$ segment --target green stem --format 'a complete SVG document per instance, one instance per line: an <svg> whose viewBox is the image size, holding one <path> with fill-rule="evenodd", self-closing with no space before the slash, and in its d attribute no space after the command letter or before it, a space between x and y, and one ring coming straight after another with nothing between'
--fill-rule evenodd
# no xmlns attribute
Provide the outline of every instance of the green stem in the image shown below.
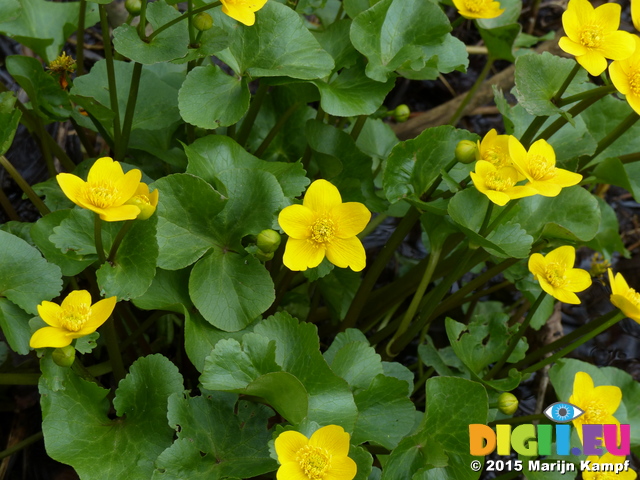
<svg viewBox="0 0 640 480"><path fill-rule="evenodd" d="M494 60L492 57L488 57L485 65L483 69L478 76L475 82L465 97L460 104L448 123L450 125L455 126L463 115L465 109L477 91L480 86L484 81L489 73L494 62Z"/></svg>
<svg viewBox="0 0 640 480"><path fill-rule="evenodd" d="M434 271L439 260L442 250L440 246L437 248L433 248L429 256L429 260L425 269L425 272L408 308L406 310L401 323L391 340L387 343L386 350L387 355L391 358L392 354L390 348L393 344L408 328L415 316L427 288L431 281Z"/></svg>
<svg viewBox="0 0 640 480"><path fill-rule="evenodd" d="M0 385L37 385L41 374L39 373L0 373Z"/></svg>
<svg viewBox="0 0 640 480"><path fill-rule="evenodd" d="M125 236L134 224L135 220L127 220L118 232L114 240L109 253L107 260L110 264L114 263L117 252L120 245Z"/></svg>
<svg viewBox="0 0 640 480"><path fill-rule="evenodd" d="M615 313L612 318L610 313L603 316L591 324L597 324L598 326L575 342L569 345L553 355L523 370L522 373L532 373L552 363L568 354L602 332L626 317L624 313L620 311L614 311Z"/></svg>
<svg viewBox="0 0 640 480"><path fill-rule="evenodd" d="M10 220L15 221L19 221L21 220L8 198L2 189L0 187L0 204Z"/></svg>
<svg viewBox="0 0 640 480"><path fill-rule="evenodd" d="M7 171L12 178L38 210L41 215L44 216L50 212L49 208L44 203L38 196L15 168L4 155L0 155L0 163Z"/></svg>
<svg viewBox="0 0 640 480"><path fill-rule="evenodd" d="M187 16L188 24L189 42L190 46L195 44L195 36L193 22L193 0L187 0L187 12L188 18Z"/></svg>
<svg viewBox="0 0 640 480"><path fill-rule="evenodd" d="M625 119L606 136L601 140L598 143L596 150L592 156L592 159L596 157L614 142L640 119L640 115L633 110Z"/></svg>
<svg viewBox="0 0 640 480"><path fill-rule="evenodd" d="M112 317L106 321L102 330L107 348L110 361L112 366L116 384L125 377L126 373L124 367L114 323L114 318Z"/></svg>
<svg viewBox="0 0 640 480"><path fill-rule="evenodd" d="M485 381L491 380L502 368L516 347L518 343L528 328L534 315L546 296L546 292L542 291L531 308L530 308L526 318L519 328L515 335L510 339L508 347L499 360L494 365L484 378Z"/></svg>
<svg viewBox="0 0 640 480"><path fill-rule="evenodd" d="M12 455L18 452L32 444L39 441L43 439L43 432L39 432L32 435L10 447L1 452L0 453L0 459L3 459Z"/></svg>
<svg viewBox="0 0 640 480"><path fill-rule="evenodd" d="M263 141L253 154L259 158L264 154L270 144L280 131L283 127L289 118L297 111L301 104L296 102L289 107L278 119L276 123L269 132Z"/></svg>
<svg viewBox="0 0 640 480"><path fill-rule="evenodd" d="M395 251L419 219L421 214L415 207L411 207L405 216L400 222L372 265L367 272L362 282L340 327L340 331L344 331L355 326L362 310L378 278L393 255Z"/></svg>
<svg viewBox="0 0 640 480"><path fill-rule="evenodd" d="M494 204L492 201L489 201L487 211L484 218L482 225L479 231L479 235L483 237L485 237L489 231L488 227L492 216Z"/></svg>
<svg viewBox="0 0 640 480"><path fill-rule="evenodd" d="M632 163L638 161L640 161L640 152L635 152L637 153L628 154L619 156L618 159L619 159L621 163L625 164Z"/></svg>
<svg viewBox="0 0 640 480"><path fill-rule="evenodd" d="M371 220L367 225L363 231L356 236L361 240L365 238L377 228L388 216L385 214L377 214L376 217Z"/></svg>
<svg viewBox="0 0 640 480"><path fill-rule="evenodd" d="M351 132L351 136L355 142L357 140L365 124L368 117L368 115L360 115L357 119L355 124Z"/></svg>
<svg viewBox="0 0 640 480"><path fill-rule="evenodd" d="M236 141L243 147L247 141L256 118L268 91L268 86L266 82L260 82L258 88L243 122L238 133Z"/></svg>
<svg viewBox="0 0 640 480"><path fill-rule="evenodd" d="M102 29L104 52L105 56L109 93L111 110L114 112L113 124L114 128L114 139L117 143L121 134L121 130L119 110L115 73L113 56L110 36L110 32L106 10L104 5L100 3L99 7L101 28Z"/></svg>
<svg viewBox="0 0 640 480"><path fill-rule="evenodd" d="M549 117L547 116L537 116L530 124L527 129L522 136L520 140L523 146L527 149L529 148L535 135Z"/></svg>
<svg viewBox="0 0 640 480"><path fill-rule="evenodd" d="M94 213L94 240L97 254L99 259L99 263L103 265L106 259L103 245L101 232L102 228L102 222L98 213Z"/></svg>
<svg viewBox="0 0 640 480"><path fill-rule="evenodd" d="M147 37L147 42L152 41L157 35L181 21L188 18L191 15L195 15L202 12L209 10L216 7L222 3L219 0L210 4L197 8L193 9L190 13L187 12L180 16L156 29L152 34Z"/></svg>
<svg viewBox="0 0 640 480"><path fill-rule="evenodd" d="M80 0L79 9L79 13L78 26L76 38L76 77L82 76L84 73L84 39L85 27L86 5L86 0Z"/></svg>
<svg viewBox="0 0 640 480"><path fill-rule="evenodd" d="M552 98L551 101L553 104L557 104L576 75L581 69L581 65L576 62L573 68L563 83L560 88Z"/></svg>
<svg viewBox="0 0 640 480"><path fill-rule="evenodd" d="M605 85L576 94L565 98L558 101L557 105L560 107L588 98L594 95L599 95L603 93L609 94L615 92L616 90L615 86L609 85Z"/></svg>
<svg viewBox="0 0 640 480"><path fill-rule="evenodd" d="M451 27L452 31L454 29L463 23L465 19L464 17L460 16L452 22L451 23Z"/></svg>
<svg viewBox="0 0 640 480"><path fill-rule="evenodd" d="M116 144L115 158L118 162L123 160L127 151L137 99L139 88L142 69L142 64L136 62L134 63L130 87L122 130L121 136L117 139Z"/></svg>
<svg viewBox="0 0 640 480"><path fill-rule="evenodd" d="M507 206L503 208L494 220L487 228L487 232L493 231L508 214L517 204L520 199L515 199L510 201Z"/></svg>
<svg viewBox="0 0 640 480"><path fill-rule="evenodd" d="M147 0L141 0L141 10L139 16L139 23L137 27L138 34L141 40L146 40L146 25L147 23L146 18Z"/></svg>

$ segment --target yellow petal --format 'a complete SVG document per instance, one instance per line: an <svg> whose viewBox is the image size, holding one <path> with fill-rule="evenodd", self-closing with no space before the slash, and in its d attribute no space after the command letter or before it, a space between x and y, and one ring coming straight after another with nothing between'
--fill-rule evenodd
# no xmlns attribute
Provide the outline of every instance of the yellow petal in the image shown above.
<svg viewBox="0 0 640 480"><path fill-rule="evenodd" d="M158 191L157 189L152 192L150 192L148 196L150 203L153 207L157 207L159 199L159 189Z"/></svg>
<svg viewBox="0 0 640 480"><path fill-rule="evenodd" d="M79 204L79 197L86 184L81 178L75 175L66 173L61 173L56 176L56 179L64 194L75 204Z"/></svg>
<svg viewBox="0 0 640 480"><path fill-rule="evenodd" d="M627 94L626 99L629 104L636 113L640 114L640 97L637 96L632 94Z"/></svg>
<svg viewBox="0 0 640 480"><path fill-rule="evenodd" d="M44 301L36 307L40 318L44 321L49 325L53 327L60 327L59 316L62 311L61 306L52 302Z"/></svg>
<svg viewBox="0 0 640 480"><path fill-rule="evenodd" d="M287 241L283 258L283 262L286 267L293 271L303 271L309 268L314 268L320 264L325 255L325 249L324 245L310 240L290 238Z"/></svg>
<svg viewBox="0 0 640 480"><path fill-rule="evenodd" d="M563 303L577 305L581 303L579 297L574 293L563 288L554 287L551 295L558 300Z"/></svg>
<svg viewBox="0 0 640 480"><path fill-rule="evenodd" d="M634 26L636 30L640 30L640 0L631 0L631 15Z"/></svg>
<svg viewBox="0 0 640 480"><path fill-rule="evenodd" d="M555 176L545 181L552 184L558 185L562 187L568 187L576 185L582 181L582 175L564 169L556 168L555 171Z"/></svg>
<svg viewBox="0 0 640 480"><path fill-rule="evenodd" d="M283 209L278 216L278 222L280 226L289 237L299 239L305 239L310 238L310 228L313 224L315 219L314 213L308 208L302 205L291 205Z"/></svg>
<svg viewBox="0 0 640 480"><path fill-rule="evenodd" d="M562 246L555 249L548 253L546 257L546 263L556 263L562 265L565 269L569 269L573 268L575 261L575 248L567 245L568 246Z"/></svg>
<svg viewBox="0 0 640 480"><path fill-rule="evenodd" d="M358 272L364 269L366 265L366 256L364 248L360 240L356 237L348 238L335 238L327 245L326 252L327 257L330 262L341 268L351 267L352 270Z"/></svg>
<svg viewBox="0 0 640 480"><path fill-rule="evenodd" d="M562 24L567 35L571 39L575 42L580 42L580 32L582 27L579 16L575 8L568 7L562 15ZM560 48L565 49L561 46ZM571 5L571 1L569 5Z"/></svg>
<svg viewBox="0 0 640 480"><path fill-rule="evenodd" d="M529 150L528 155L529 157L534 156L540 156L550 161L555 165L556 161L556 157L555 152L552 146L544 139L540 139L532 144Z"/></svg>
<svg viewBox="0 0 640 480"><path fill-rule="evenodd" d="M476 162L475 168L475 172L479 175L484 179L488 174L497 171L496 167L490 162L482 160Z"/></svg>
<svg viewBox="0 0 640 480"><path fill-rule="evenodd" d="M564 287L568 290L574 292L580 292L585 290L591 286L592 282L591 275L585 270L576 268L569 270L566 274L566 282Z"/></svg>
<svg viewBox="0 0 640 480"><path fill-rule="evenodd" d="M102 157L95 161L88 174L87 182L90 183L99 182L105 180L115 182L123 176L124 174L120 163L115 161L109 157Z"/></svg>
<svg viewBox="0 0 640 480"><path fill-rule="evenodd" d="M526 185L536 190L538 194L548 197L554 197L558 195L561 191L562 187L561 186L544 181L532 181Z"/></svg>
<svg viewBox="0 0 640 480"><path fill-rule="evenodd" d="M315 431L309 440L309 445L319 447L325 449L333 456L347 456L349 451L350 443L350 436L341 426L335 425L328 425Z"/></svg>
<svg viewBox="0 0 640 480"><path fill-rule="evenodd" d="M606 412L613 415L619 407L622 399L622 393L620 388L616 386L604 385L606 386L599 386L594 389L593 395L598 398L600 398L604 405Z"/></svg>
<svg viewBox="0 0 640 480"><path fill-rule="evenodd" d="M336 187L326 180L316 180L311 184L307 190L302 204L316 213L327 213L342 203L341 195Z"/></svg>
<svg viewBox="0 0 640 480"><path fill-rule="evenodd" d="M618 30L620 24L621 6L616 3L604 3L604 4L594 9L594 13L598 20L599 26L606 32L613 32ZM627 32L623 32L629 34Z"/></svg>
<svg viewBox="0 0 640 480"><path fill-rule="evenodd" d="M556 296L555 287L553 286L547 281L546 276L542 275L538 275L537 279L541 287L546 293L555 298L557 298Z"/></svg>
<svg viewBox="0 0 640 480"><path fill-rule="evenodd" d="M607 69L607 62L604 56L600 53L596 51L592 50L588 50L585 54L576 57L576 61L588 71L588 73L594 76L598 76Z"/></svg>
<svg viewBox="0 0 640 480"><path fill-rule="evenodd" d="M340 456L336 457L334 456L331 460L331 465L324 475L323 480L352 480L355 476L357 472L357 466L354 460L346 456Z"/></svg>
<svg viewBox="0 0 640 480"><path fill-rule="evenodd" d="M531 179L528 167L527 152L523 145L514 136L510 136L508 141L509 149L509 153L513 162L519 170L523 172L527 178Z"/></svg>
<svg viewBox="0 0 640 480"><path fill-rule="evenodd" d="M275 447L279 462L282 464L289 462L295 462L298 451L309 443L309 439L298 431L284 431L275 439Z"/></svg>
<svg viewBox="0 0 640 480"><path fill-rule="evenodd" d="M118 298L114 296L99 301L91 306L91 315L87 322L81 330L83 336L95 332L111 315L115 307Z"/></svg>
<svg viewBox="0 0 640 480"><path fill-rule="evenodd" d="M572 397L570 397L569 402L583 409L584 409L591 399L594 388L594 384L592 379L588 373L584 372L577 372L574 378Z"/></svg>
<svg viewBox="0 0 640 480"><path fill-rule="evenodd" d="M101 220L112 222L136 219L140 212L139 207L132 205L120 205L122 206L112 207L108 209L90 209L99 213Z"/></svg>
<svg viewBox="0 0 640 480"><path fill-rule="evenodd" d="M562 50L571 55L578 56L586 54L587 48L581 44L575 42L568 37L561 37L559 40L558 45Z"/></svg>
<svg viewBox="0 0 640 480"><path fill-rule="evenodd" d="M117 206L121 205L135 195L140 183L142 172L137 169L132 169L114 182L114 185L118 192L118 196L113 205Z"/></svg>
<svg viewBox="0 0 640 480"><path fill-rule="evenodd" d="M503 206L507 204L510 199L509 195L504 192L486 189L484 190L478 189L488 197L490 201L499 206Z"/></svg>
<svg viewBox="0 0 640 480"><path fill-rule="evenodd" d="M536 195L538 192L534 189L530 187L526 186L514 186L504 192L508 195L510 199L516 199Z"/></svg>
<svg viewBox="0 0 640 480"><path fill-rule="evenodd" d="M277 472L276 480L309 480L309 477L305 474L301 468L299 463L297 462L289 462L281 465Z"/></svg>
<svg viewBox="0 0 640 480"><path fill-rule="evenodd" d="M41 348L48 347L58 348L70 345L73 339L66 330L60 328L50 327L43 327L35 332L30 339L30 348Z"/></svg>
<svg viewBox="0 0 640 480"><path fill-rule="evenodd" d="M623 60L633 55L636 48L636 43L633 35L625 31L614 31L605 36L605 40L599 50L605 57L614 60ZM602 5L604 6L609 5L621 7L617 4L610 3Z"/></svg>
<svg viewBox="0 0 640 480"><path fill-rule="evenodd" d="M346 238L355 236L364 230L371 218L371 214L364 204L357 202L347 202L339 205L332 210L330 214L336 225L336 235L341 238Z"/></svg>
<svg viewBox="0 0 640 480"><path fill-rule="evenodd" d="M85 290L75 290L70 292L67 296L63 301L61 305L62 309L66 310L70 308L76 307L83 304L90 306L91 304L91 296L89 292Z"/></svg>
<svg viewBox="0 0 640 480"><path fill-rule="evenodd" d="M623 312L627 317L632 319L640 324L640 308L633 303L625 296L616 294L612 294L610 298L611 303Z"/></svg>
<svg viewBox="0 0 640 480"><path fill-rule="evenodd" d="M611 287L613 292L619 294L625 295L630 288L628 284L625 279L621 273L617 273L613 279ZM611 270L609 268L610 274L610 280L612 274Z"/></svg>
<svg viewBox="0 0 640 480"><path fill-rule="evenodd" d="M255 24L255 15L252 11L247 8L237 7L233 5L229 5L223 4L222 12L232 18L248 26L251 26Z"/></svg>
<svg viewBox="0 0 640 480"><path fill-rule="evenodd" d="M542 255L538 253L533 253L530 257L528 261L528 270L535 276L545 277L546 264L547 263Z"/></svg>

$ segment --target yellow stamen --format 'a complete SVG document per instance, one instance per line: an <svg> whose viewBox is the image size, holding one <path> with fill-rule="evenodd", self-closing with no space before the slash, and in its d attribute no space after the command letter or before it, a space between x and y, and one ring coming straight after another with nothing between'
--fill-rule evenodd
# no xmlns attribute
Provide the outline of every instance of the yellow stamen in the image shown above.
<svg viewBox="0 0 640 480"><path fill-rule="evenodd" d="M498 169L502 167L510 165L508 154L502 148L498 147L494 147L486 150L482 155L482 159L491 163Z"/></svg>
<svg viewBox="0 0 640 480"><path fill-rule="evenodd" d="M502 175L497 171L493 172L489 172L486 177L485 180L486 187L491 190L498 191L502 192L510 188L514 185L514 181L511 177Z"/></svg>
<svg viewBox="0 0 640 480"><path fill-rule="evenodd" d="M112 206L118 197L118 190L110 181L106 181L102 181L89 183L86 185L84 195L89 204L93 205L99 208L107 208Z"/></svg>
<svg viewBox="0 0 640 480"><path fill-rule="evenodd" d="M585 409L585 413L582 422L586 424L604 424L610 415L607 411L605 407L604 403L597 400L592 400Z"/></svg>
<svg viewBox="0 0 640 480"><path fill-rule="evenodd" d="M543 156L539 155L534 155L529 157L529 170L534 180L541 180L546 179L553 178L556 174L555 162L554 162Z"/></svg>
<svg viewBox="0 0 640 480"><path fill-rule="evenodd" d="M485 0L465 0L464 4L468 11L469 11L473 13L478 13L482 11L486 8L486 4Z"/></svg>
<svg viewBox="0 0 640 480"><path fill-rule="evenodd" d="M311 227L311 239L319 243L324 243L328 242L334 237L335 231L334 222L330 219L325 216L321 216L323 217L318 218Z"/></svg>
<svg viewBox="0 0 640 480"><path fill-rule="evenodd" d="M555 287L562 287L566 282L566 271L565 267L559 264L555 263L549 263L545 268L544 274L546 279L548 283Z"/></svg>
<svg viewBox="0 0 640 480"><path fill-rule="evenodd" d="M640 95L640 70L633 70L629 75L629 85L631 92L635 95Z"/></svg>
<svg viewBox="0 0 640 480"><path fill-rule="evenodd" d="M640 307L640 293L638 293L635 289L631 288L629 288L625 295L626 298L635 305L635 306Z"/></svg>
<svg viewBox="0 0 640 480"><path fill-rule="evenodd" d="M82 303L83 304L69 306L65 307L61 313L59 318L61 326L67 330L75 332L80 331L84 326L88 320L91 314L91 308L89 305Z"/></svg>
<svg viewBox="0 0 640 480"><path fill-rule="evenodd" d="M306 445L297 452L296 458L302 470L309 479L310 480L323 480L325 473L329 468L331 464L331 456L327 450L314 446Z"/></svg>
<svg viewBox="0 0 640 480"><path fill-rule="evenodd" d="M589 48L598 48L602 45L604 37L601 27L596 25L590 25L583 27L580 33L580 38L581 44Z"/></svg>

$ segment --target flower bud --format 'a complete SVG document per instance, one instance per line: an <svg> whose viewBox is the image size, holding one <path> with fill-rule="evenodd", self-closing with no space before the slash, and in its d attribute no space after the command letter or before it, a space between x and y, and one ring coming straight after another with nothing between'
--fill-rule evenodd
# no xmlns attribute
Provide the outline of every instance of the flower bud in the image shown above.
<svg viewBox="0 0 640 480"><path fill-rule="evenodd" d="M407 121L411 113L409 108L406 104L402 104L397 107L393 111L389 112L394 117L395 121L401 123Z"/></svg>
<svg viewBox="0 0 640 480"><path fill-rule="evenodd" d="M193 17L193 25L197 30L201 31L205 31L211 29L213 25L213 18L209 14L205 12L201 12Z"/></svg>
<svg viewBox="0 0 640 480"><path fill-rule="evenodd" d="M126 0L125 3L125 7L126 9L131 15L136 16L140 14L142 8L142 4L141 0Z"/></svg>
<svg viewBox="0 0 640 480"><path fill-rule="evenodd" d="M478 150L477 143L469 140L461 140L457 145L455 151L455 157L458 162L466 164L470 164L476 160L476 154Z"/></svg>
<svg viewBox="0 0 640 480"><path fill-rule="evenodd" d="M517 398L512 394L508 392L503 392L498 398L498 408L500 412L507 415L511 415L515 413L518 407L519 402Z"/></svg>
<svg viewBox="0 0 640 480"><path fill-rule="evenodd" d="M261 251L263 250L258 250L256 253L256 258L262 262L265 262L270 260L273 258L274 254L273 252L268 252L268 253Z"/></svg>
<svg viewBox="0 0 640 480"><path fill-rule="evenodd" d="M52 354L52 359L58 366L63 367L70 367L74 363L76 350L72 345L67 345L67 346L55 349Z"/></svg>
<svg viewBox="0 0 640 480"><path fill-rule="evenodd" d="M137 217L138 220L145 220L151 217L155 211L158 203L158 198L159 194L157 189L150 193L147 185L141 182L133 197L124 204L137 206L140 210L140 212Z"/></svg>
<svg viewBox="0 0 640 480"><path fill-rule="evenodd" d="M258 247L262 252L266 253L270 253L275 252L278 248L281 242L281 237L279 233L271 229L266 229L261 232L257 237L256 243Z"/></svg>

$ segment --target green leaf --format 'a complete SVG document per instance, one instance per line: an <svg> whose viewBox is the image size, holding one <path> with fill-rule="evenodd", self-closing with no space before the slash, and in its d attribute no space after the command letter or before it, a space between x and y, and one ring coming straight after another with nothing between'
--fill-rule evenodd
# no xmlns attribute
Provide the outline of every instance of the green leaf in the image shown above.
<svg viewBox="0 0 640 480"><path fill-rule="evenodd" d="M50 178L45 181L31 186L32 188L38 196L44 196L44 203L51 211L55 211L63 209L71 209L75 205L66 196L62 191L56 179L54 178Z"/></svg>
<svg viewBox="0 0 640 480"><path fill-rule="evenodd" d="M216 480L225 478L248 478L274 471L277 467L276 461L270 458L268 444L273 434L267 428L268 419L273 415L273 411L266 406L238 400L236 395L207 391L205 395L192 398L176 394L169 397L169 409L168 416L170 425L178 431L178 439L160 455L156 463L157 468L154 473L153 480L176 480L195 477Z"/></svg>
<svg viewBox="0 0 640 480"><path fill-rule="evenodd" d="M56 265L48 263L41 255L39 251L23 240L9 233L0 231L0 277L0 297L5 297L27 312L33 314L37 314L37 305L44 300L50 300L60 293L62 286L61 269Z"/></svg>
<svg viewBox="0 0 640 480"><path fill-rule="evenodd" d="M119 301L135 298L143 294L151 284L156 271L156 261L158 257L158 246L156 238L156 230L157 218L154 214L150 219L138 221L130 220L134 224L125 236L116 253L113 263L105 262L97 272L97 280L102 294L107 297L117 296Z"/></svg>
<svg viewBox="0 0 640 480"><path fill-rule="evenodd" d="M358 288L359 288L362 279L360 274L349 269L333 269L330 274L321 278L318 283L318 287L330 311L335 318L342 320L346 315Z"/></svg>
<svg viewBox="0 0 640 480"><path fill-rule="evenodd" d="M545 197L538 195L521 199L518 204L519 210L511 222L518 223L530 235L536 240L540 238L554 238L578 242L585 242L594 238L598 231L600 223L600 210L594 196L579 186L563 188L559 195L555 197Z"/></svg>
<svg viewBox="0 0 640 480"><path fill-rule="evenodd" d="M27 355L30 350L29 342L31 335L31 331L29 325L29 320L33 317L5 298L0 298L0 328L11 349L15 352L21 355Z"/></svg>
<svg viewBox="0 0 640 480"><path fill-rule="evenodd" d="M56 366L48 354L42 361L41 366L43 373L39 383L43 416L43 430L48 454L56 460L71 465L83 479L124 478L150 478L154 469L154 463L159 455L172 444L174 431L167 423L167 402L170 395L183 393L182 378L175 365L161 355L152 355L139 359L132 365L126 378L120 382L114 401L117 419L108 418L109 403L106 398L109 391L78 377L73 370Z"/></svg>
<svg viewBox="0 0 640 480"><path fill-rule="evenodd" d="M69 117L71 107L67 92L61 88L57 81L50 75L45 72L40 62L34 58L30 57L14 55L6 57L6 67L9 72L25 91L29 97L34 110L45 117L49 117L58 120L63 120Z"/></svg>
<svg viewBox="0 0 640 480"><path fill-rule="evenodd" d="M413 403L408 397L407 386L406 382L398 379L380 374L375 377L368 388L355 394L354 398L359 412L352 440L355 445L368 441L377 443L391 450L408 434L414 425L414 418L415 408Z"/></svg>
<svg viewBox="0 0 640 480"><path fill-rule="evenodd" d="M385 83L372 80L366 76L362 65L357 65L348 69L343 70L329 82L318 80L313 81L320 91L321 97L321 106L324 111L331 115L343 117L362 115L370 115L379 109L384 100L395 84L394 75Z"/></svg>
<svg viewBox="0 0 640 480"><path fill-rule="evenodd" d="M273 174L279 182L285 196L289 198L298 197L310 183L300 162L288 163L263 161L252 155L231 138L221 135L210 135L199 139L189 145L185 145L185 151L189 160L187 172L202 178L211 184L215 183L219 174L225 170L237 167L262 170Z"/></svg>
<svg viewBox="0 0 640 480"><path fill-rule="evenodd" d="M562 85L575 65L574 59L562 58L545 52L540 55L535 53L520 56L516 59L515 82L514 93L520 105L532 115L540 116L557 114L561 111L551 100ZM587 82L588 78L586 71L580 70L567 89L565 95L566 97L578 92L577 87L582 83Z"/></svg>
<svg viewBox="0 0 640 480"><path fill-rule="evenodd" d="M48 261L59 266L64 276L74 276L80 273L97 259L97 256L92 254L86 255L80 255L71 250L64 253L56 247L54 243L49 240L52 231L71 215L72 210L59 210L46 215L33 224L30 230L30 234L33 241Z"/></svg>
<svg viewBox="0 0 640 480"><path fill-rule="evenodd" d="M389 125L380 119L367 118L364 126L356 142L357 147L364 153L378 160L386 160L394 146L399 143L398 139Z"/></svg>
<svg viewBox="0 0 640 480"><path fill-rule="evenodd" d="M625 256L629 255L620 237L620 228L616 213L610 205L600 197L596 197L601 214L601 220L598 232L594 238L585 245L590 248L603 254L605 258L610 259L613 255L615 251Z"/></svg>
<svg viewBox="0 0 640 480"><path fill-rule="evenodd" d="M224 25L230 36L230 48L217 55L241 76L264 77L285 76L301 79L313 79L325 77L330 74L334 67L334 62L330 55L321 47L305 26L299 15L293 9L272 0L256 13L256 23L252 26L245 26L225 17L216 9L214 20L216 24Z"/></svg>
<svg viewBox="0 0 640 480"><path fill-rule="evenodd" d="M189 280L189 292L193 302L205 319L218 328L225 331L237 331L243 329L268 308L275 299L274 287L269 273L257 259L250 255L242 256L236 253L215 249L201 259L194 267Z"/></svg>
<svg viewBox="0 0 640 480"><path fill-rule="evenodd" d="M18 0L18 2L9 2L9 12L4 11L5 6L0 7L0 17L2 21L0 25L0 33L10 36L18 42L32 49L48 63L56 58L62 49L68 37L76 31L79 18L79 10L80 2L66 2L62 3L42 0ZM98 10L95 5L88 4L84 23L88 28L98 22ZM21 6L17 11L17 4Z"/></svg>
<svg viewBox="0 0 640 480"><path fill-rule="evenodd" d="M360 389L367 389L377 375L383 374L383 369L381 363L381 358L369 344L366 340L364 341L353 341L345 344L331 355L331 361L325 354L326 359L334 373L347 381L353 390ZM345 334L339 333L338 337ZM354 442L358 444L363 442Z"/></svg>
<svg viewBox="0 0 640 480"><path fill-rule="evenodd" d="M281 366L283 370L293 375L302 383L309 395L309 403L307 420L316 422L322 425L334 424L342 426L347 432L352 432L356 421L357 411L351 392L346 382L332 372L319 350L319 341L316 327L308 323L299 323L286 313L280 312L259 324L254 328L254 332L276 342L276 363Z"/></svg>
<svg viewBox="0 0 640 480"><path fill-rule="evenodd" d="M382 480L389 480L401 478L411 479L437 479L475 480L479 478L481 472L475 472L468 466L474 458L469 453L468 433L469 423L486 424L488 412L488 397L485 389L481 384L464 379L452 377L435 377L428 380L426 384L426 411L419 431L414 435L404 438L392 452L383 470ZM456 416L451 412L465 412Z"/></svg>
<svg viewBox="0 0 640 480"><path fill-rule="evenodd" d="M0 155L3 155L7 152L11 145L21 117L21 111L14 107L16 98L12 92L2 92L0 95Z"/></svg>
<svg viewBox="0 0 640 480"><path fill-rule="evenodd" d="M186 56L188 51L189 37L186 21L182 21L162 32L150 41L146 42L141 39L135 27L124 23L113 31L113 42L115 50L119 53L135 62L143 64L152 64L181 58ZM154 30L180 16L180 12L163 1L150 2L147 8L147 19L152 26Z"/></svg>
<svg viewBox="0 0 640 480"><path fill-rule="evenodd" d="M194 68L188 75L179 93L179 107L182 118L187 122L202 128L211 129L235 124L243 117L249 108L250 94L247 81L244 77L238 78L227 74L215 65L208 65Z"/></svg>
<svg viewBox="0 0 640 480"><path fill-rule="evenodd" d="M295 424L301 422L308 414L308 393L300 381L293 375L284 371L275 361L276 341L254 333L247 333L242 338L242 344L234 339L222 340L217 343L210 356L205 359L204 371L200 378L200 382L205 388L261 397L287 420Z"/></svg>
<svg viewBox="0 0 640 480"><path fill-rule="evenodd" d="M158 265L161 269L178 270L193 263L213 246L213 238L215 225L214 220L217 214L223 209L227 199L203 180L192 175L186 174L173 174L160 179L152 185L158 189L160 198L156 213L158 217L157 236L159 250Z"/></svg>
<svg viewBox="0 0 640 480"><path fill-rule="evenodd" d="M398 73L403 77L414 80L436 80L441 73L449 73L455 70L465 72L469 63L469 59L465 44L460 40L450 34L445 34L442 40L438 43L421 47L424 58L428 59L424 67L418 70L409 70L404 68L398 69Z"/></svg>
<svg viewBox="0 0 640 480"><path fill-rule="evenodd" d="M355 17L351 27L351 40L356 49L368 58L366 75L376 81L386 82L392 72L399 69L420 71L431 57L427 57L423 47L438 45L444 41L444 37L451 29L448 19L436 2L417 0L382 0ZM420 18L421 22L416 22L415 18Z"/></svg>
<svg viewBox="0 0 640 480"><path fill-rule="evenodd" d="M478 141L478 136L465 130L458 130L450 126L441 126L427 129L414 139L398 143L391 152L387 161L383 178L383 187L387 198L392 204L404 198L419 199L438 178L441 170L449 164L454 157L455 148L460 140Z"/></svg>
<svg viewBox="0 0 640 480"><path fill-rule="evenodd" d="M514 61L513 51L514 43L521 31L522 27L517 23L489 29L480 28L479 31L487 47L492 58L510 61Z"/></svg>
<svg viewBox="0 0 640 480"><path fill-rule="evenodd" d="M593 171L593 175L601 182L616 185L624 188L631 193L636 201L640 201L640 162L636 162L624 164L617 158L608 158L598 164Z"/></svg>
<svg viewBox="0 0 640 480"><path fill-rule="evenodd" d="M94 220L95 216L94 212L85 209L75 208L67 212L66 218L62 219L58 226L53 227L53 233L47 238L64 254L70 253L88 259L97 259L94 236ZM102 234L103 246L107 252L113 240L122 223L120 222L102 222Z"/></svg>
<svg viewBox="0 0 640 480"><path fill-rule="evenodd" d="M516 23L521 15L522 5L521 0L500 0L500 7L505 10L502 14L497 17L489 19L477 19L476 22L479 28L486 29L491 29Z"/></svg>
<svg viewBox="0 0 640 480"><path fill-rule="evenodd" d="M324 31L312 31L312 33L321 46L333 57L335 64L334 71L338 71L344 68L352 67L357 61L360 56L351 43L349 36L350 31L351 21L347 19L343 19L330 24Z"/></svg>

